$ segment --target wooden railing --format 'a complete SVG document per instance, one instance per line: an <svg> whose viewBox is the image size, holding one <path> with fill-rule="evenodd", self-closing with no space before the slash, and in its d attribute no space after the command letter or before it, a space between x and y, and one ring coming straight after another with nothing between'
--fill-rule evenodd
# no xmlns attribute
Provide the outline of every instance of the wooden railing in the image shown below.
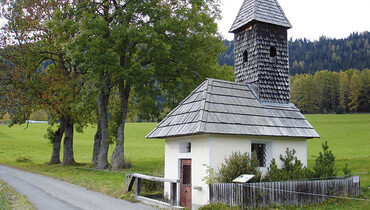
<svg viewBox="0 0 370 210"><path fill-rule="evenodd" d="M214 183L210 184L210 202L217 202L226 203L231 206L235 205L245 207L259 207L269 205L276 203L287 205L303 205L307 203L314 203L321 202L330 198L340 198L347 196L356 197L361 193L359 176L352 177L341 179L322 180L308 181L289 181L273 182L251 183L244 184L230 183Z"/></svg>
<svg viewBox="0 0 370 210"><path fill-rule="evenodd" d="M136 196L141 196L141 179L149 180L150 181L165 182L169 182L170 184L170 204L174 206L178 206L179 205L177 197L177 184L181 182L181 180L179 179L173 179L157 177L146 175L135 173L131 174L126 174L126 176L127 192L131 191L133 187L134 183L136 183L135 188L135 192Z"/></svg>

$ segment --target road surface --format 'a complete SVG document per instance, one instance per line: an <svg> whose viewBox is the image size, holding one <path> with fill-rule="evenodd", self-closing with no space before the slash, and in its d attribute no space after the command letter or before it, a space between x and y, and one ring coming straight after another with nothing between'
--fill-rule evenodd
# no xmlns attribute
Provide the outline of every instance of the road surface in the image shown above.
<svg viewBox="0 0 370 210"><path fill-rule="evenodd" d="M82 187L62 181L48 177L0 165L0 178L19 193L25 195L35 208L39 210L51 210L49 209L57 210L87 209L91 210L96 209L107 209L111 210L118 209L132 209L145 210L154 209L154 208L138 203L131 203L127 201L111 197L103 194L88 190Z"/></svg>

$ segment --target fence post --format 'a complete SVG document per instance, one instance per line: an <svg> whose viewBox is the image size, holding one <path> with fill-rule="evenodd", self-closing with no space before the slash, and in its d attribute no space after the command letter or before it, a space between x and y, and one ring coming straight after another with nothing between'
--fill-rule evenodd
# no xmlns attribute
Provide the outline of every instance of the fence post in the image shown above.
<svg viewBox="0 0 370 210"><path fill-rule="evenodd" d="M242 210L246 209L245 208L244 201L244 195L245 197L244 190L244 184L241 184L241 190L242 188L241 197L242 195L241 204L242 202L241 206Z"/></svg>
<svg viewBox="0 0 370 210"><path fill-rule="evenodd" d="M132 174L127 174L126 177L126 182L127 188L126 192L132 191L130 190L132 189L135 179L135 178L136 177L132 176Z"/></svg>
<svg viewBox="0 0 370 210"><path fill-rule="evenodd" d="M141 194L141 178L138 178L137 176L136 181L136 196L140 196Z"/></svg>
<svg viewBox="0 0 370 210"><path fill-rule="evenodd" d="M170 197L170 201L171 205L177 205L177 183L173 182L171 182L170 185L170 193L171 193Z"/></svg>

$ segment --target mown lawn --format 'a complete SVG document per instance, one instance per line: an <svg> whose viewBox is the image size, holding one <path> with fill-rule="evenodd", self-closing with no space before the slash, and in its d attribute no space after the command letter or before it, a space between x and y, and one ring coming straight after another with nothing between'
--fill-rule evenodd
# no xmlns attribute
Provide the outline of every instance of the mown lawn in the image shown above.
<svg viewBox="0 0 370 210"><path fill-rule="evenodd" d="M342 115L328 114L327 115L320 114L316 115L305 115L306 119L312 124L321 137L320 139L314 139L308 140L308 167L311 168L315 165L315 159L322 150L321 144L328 140L329 146L336 158L336 167L338 175L343 174L342 170L347 163L352 172L352 173L361 175L361 182L362 186L367 188L370 187L370 178L369 174L370 168L370 114L346 114Z"/></svg>
<svg viewBox="0 0 370 210"><path fill-rule="evenodd" d="M75 160L80 164L76 166L57 166L43 165L49 160L51 153L51 147L43 137L47 127L47 124L29 124L26 130L26 125L16 126L10 128L5 125L0 125L0 163L16 167L57 178L81 185L93 190L102 192L115 197L125 197L124 193L125 183L125 174L129 172L135 172L154 175L162 175L164 162L164 140L149 140L144 137L155 127L156 123L128 123L125 132L125 154L127 159L133 164L133 168L121 171L101 171L93 170L89 163L91 162L93 143L93 139L96 127L90 126L81 134L76 133L75 137L74 148ZM343 174L342 169L347 162L353 174L361 174L361 184L367 195L370 184L369 174L370 168L370 114L348 114L346 115L305 115L308 120L315 128L322 138L308 140L308 166L312 168L314 164L314 160L322 149L321 144L327 140L330 148L336 157L336 167L339 175ZM32 162L17 162L16 160L22 157L25 157L32 160ZM109 158L114 147L112 144L110 151ZM352 204L347 202L342 208Z"/></svg>
<svg viewBox="0 0 370 210"><path fill-rule="evenodd" d="M18 125L10 128L6 125L0 125L0 163L16 167L75 183L96 191L99 191L115 197L122 197L124 192L125 182L125 174L128 172L135 172L156 175L162 175L164 162L164 140L151 140L145 139L145 136L155 127L156 123L128 123L126 129L125 136L125 157L134 165L131 169L120 171L101 171L93 170L90 164L92 156L93 138L95 134L96 128L90 125L82 134L76 133L74 140L74 148L75 160L80 164L76 166L56 166L44 165L50 158L52 147L43 137L48 126L47 124L40 124ZM29 159L33 162L16 162L20 158ZM111 145L109 152L110 157L115 145ZM60 152L62 157L63 151Z"/></svg>

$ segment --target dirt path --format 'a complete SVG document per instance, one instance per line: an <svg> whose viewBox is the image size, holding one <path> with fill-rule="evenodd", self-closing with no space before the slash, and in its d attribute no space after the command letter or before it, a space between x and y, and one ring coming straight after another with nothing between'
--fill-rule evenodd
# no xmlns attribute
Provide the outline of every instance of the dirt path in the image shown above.
<svg viewBox="0 0 370 210"><path fill-rule="evenodd" d="M21 194L25 195L37 210L47 210L51 209L55 210L60 209L111 209L139 209L148 210L153 208L137 203L131 203L127 201L118 199L99 193L91 191L79 186L72 184L48 177L0 165L0 179L1 179Z"/></svg>

